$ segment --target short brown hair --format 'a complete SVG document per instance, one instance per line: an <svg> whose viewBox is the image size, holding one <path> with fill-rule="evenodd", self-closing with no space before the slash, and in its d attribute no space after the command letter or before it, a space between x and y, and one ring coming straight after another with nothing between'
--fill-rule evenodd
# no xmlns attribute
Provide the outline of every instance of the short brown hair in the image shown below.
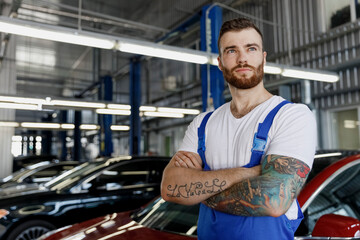
<svg viewBox="0 0 360 240"><path fill-rule="evenodd" d="M221 56L220 47L220 40L223 35L227 32L234 31L240 31L244 29L252 28L256 30L259 34L261 37L262 42L263 40L263 36L261 32L255 24L250 20L246 18L240 17L242 18L238 18L226 21L223 23L221 28L220 31L218 39L218 47L219 53Z"/></svg>

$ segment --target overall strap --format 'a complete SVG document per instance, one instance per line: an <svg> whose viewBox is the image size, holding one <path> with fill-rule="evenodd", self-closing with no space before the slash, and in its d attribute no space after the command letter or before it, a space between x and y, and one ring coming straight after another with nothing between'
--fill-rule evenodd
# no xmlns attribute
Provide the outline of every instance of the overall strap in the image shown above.
<svg viewBox="0 0 360 240"><path fill-rule="evenodd" d="M213 112L210 112L206 114L201 123L201 124L198 129L198 147L197 151L201 158L203 163L203 169L206 170L210 170L210 169L206 162L205 153L206 148L205 147L205 127L207 123L208 120Z"/></svg>
<svg viewBox="0 0 360 240"><path fill-rule="evenodd" d="M265 149L267 141L268 133L272 125L274 118L281 107L291 102L285 100L280 103L273 109L270 111L262 123L259 123L258 129L254 136L253 145L252 149L251 150L252 153L250 163L244 166L245 167L252 167L260 164L261 159Z"/></svg>

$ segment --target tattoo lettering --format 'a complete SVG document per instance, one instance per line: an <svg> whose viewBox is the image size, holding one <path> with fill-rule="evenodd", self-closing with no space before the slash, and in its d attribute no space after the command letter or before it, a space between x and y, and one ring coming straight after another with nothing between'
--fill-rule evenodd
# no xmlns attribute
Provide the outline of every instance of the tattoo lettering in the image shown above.
<svg viewBox="0 0 360 240"><path fill-rule="evenodd" d="M192 183L183 185L176 185L174 186L170 185L166 188L172 193L167 195L170 197L176 197L187 198L191 197L195 195L200 196L198 195L217 193L221 192L225 189L222 188L226 185L226 181L221 181L218 179L213 179L212 183L206 182L205 183L197 182Z"/></svg>

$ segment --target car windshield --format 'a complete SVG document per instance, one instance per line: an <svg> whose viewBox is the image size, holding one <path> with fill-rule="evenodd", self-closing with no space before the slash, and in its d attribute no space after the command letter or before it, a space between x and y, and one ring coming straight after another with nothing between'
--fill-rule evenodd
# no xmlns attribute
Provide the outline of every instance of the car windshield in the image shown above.
<svg viewBox="0 0 360 240"><path fill-rule="evenodd" d="M96 171L100 168L104 167L106 163L102 161L100 162L88 162L84 163L81 165L76 167L71 170L67 171L50 181L43 185L48 189L53 190L61 190L68 189L75 185L79 180L88 175L91 174Z"/></svg>
<svg viewBox="0 0 360 240"><path fill-rule="evenodd" d="M34 169L35 169L42 166L50 164L49 160L44 162L42 162L31 165L21 169L4 178L2 181L5 182L12 181L16 182L17 181L25 175L26 175L29 173L34 171Z"/></svg>
<svg viewBox="0 0 360 240"><path fill-rule="evenodd" d="M122 161L132 159L128 156L123 156L121 157L106 159L100 159L93 162L86 162L70 170L65 172L52 180L44 184L45 188L55 191L56 190L68 190L77 184L79 180L80 180L87 176L91 175L96 172L100 169L104 168L114 163Z"/></svg>
<svg viewBox="0 0 360 240"><path fill-rule="evenodd" d="M164 201L162 198L158 198L143 209L137 212L132 215L132 219L142 225L154 229L164 231L171 232L184 235L197 236L197 221L198 217L199 205L186 206Z"/></svg>

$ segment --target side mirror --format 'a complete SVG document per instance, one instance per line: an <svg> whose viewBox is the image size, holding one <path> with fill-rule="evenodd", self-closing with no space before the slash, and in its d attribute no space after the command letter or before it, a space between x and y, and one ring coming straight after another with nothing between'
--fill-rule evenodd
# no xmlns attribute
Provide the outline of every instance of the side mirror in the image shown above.
<svg viewBox="0 0 360 240"><path fill-rule="evenodd" d="M314 237L360 237L360 221L354 218L350 217L333 214L325 214L319 218L315 225L312 235Z"/></svg>

